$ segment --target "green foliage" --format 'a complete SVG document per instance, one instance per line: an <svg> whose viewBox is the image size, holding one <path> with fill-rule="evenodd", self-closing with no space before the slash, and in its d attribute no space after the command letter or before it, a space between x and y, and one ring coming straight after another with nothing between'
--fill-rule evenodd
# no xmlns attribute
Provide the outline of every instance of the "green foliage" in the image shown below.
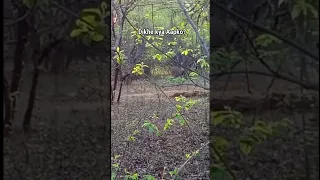
<svg viewBox="0 0 320 180"><path fill-rule="evenodd" d="M135 39L136 44L141 44L142 42L142 38L143 40L142 35L141 36L137 30L135 30L131 32L131 37Z"/></svg>
<svg viewBox="0 0 320 180"><path fill-rule="evenodd" d="M154 176L150 175L144 175L144 180L156 180L156 178Z"/></svg>
<svg viewBox="0 0 320 180"><path fill-rule="evenodd" d="M139 174L137 173L131 173L127 171L126 170L127 175L125 176L124 180L138 180Z"/></svg>
<svg viewBox="0 0 320 180"><path fill-rule="evenodd" d="M123 46L141 45L145 46L146 55L139 60L149 65L149 61L157 61L156 64L160 64L160 66L152 66L151 71L152 75L156 76L167 77L171 74L171 67L162 66L164 61L170 61L178 51L183 55L194 56L196 59L203 58L197 62L203 68L209 69L209 64L205 57L201 53L201 48L199 45L199 40L196 36L192 28L185 17L176 12L182 10L176 2L169 6L175 7L174 11L171 9L156 5L152 7L144 4L149 4L148 1L143 0L138 2L137 6L127 14L130 24L126 20L124 23L124 28L122 32L123 42ZM156 119L151 119L144 121L141 128L145 128L148 132L157 136L161 135L162 136L166 135L165 131L172 130L174 125L178 125L185 126L188 122L184 117L184 113L191 110L196 105L198 101L181 97L176 98L175 106L176 110L166 119L164 123L159 125L159 121ZM198 6L194 10L190 11L193 21L196 22L200 33L207 42L209 41L209 8L206 13L202 9L203 5L202 2L197 2ZM187 33L183 35L176 35L172 36L161 34L145 35L139 34L139 29L137 28L164 31L174 29L178 29ZM138 172L134 174L127 173L126 177L152 180L157 178L150 175L142 175L138 176ZM140 64L136 64L132 72L133 74L140 75L144 74L144 67L148 67L142 63ZM167 81L174 84L180 84L186 81L186 79L182 77L175 78L169 77ZM170 174L172 178L176 178L179 173L179 168L175 168L171 171L163 173L166 174ZM199 151L194 151L185 155L186 160L199 155ZM127 143L131 143L137 139L134 133L127 138ZM193 78L197 78L200 76L195 72L188 75ZM119 64L125 63L119 55L114 59L118 58ZM115 32L119 33L116 28L120 28L115 26ZM133 28L130 26L132 25L136 26ZM143 3L143 7L139 5ZM159 48L162 52L158 51ZM156 21L156 27L154 26Z"/></svg>
<svg viewBox="0 0 320 180"><path fill-rule="evenodd" d="M127 58L125 55L123 50L119 50L121 49L118 47L116 49L116 55L112 58L116 59L117 63L121 65L121 64L125 64L124 63Z"/></svg>
<svg viewBox="0 0 320 180"><path fill-rule="evenodd" d="M193 52L193 50L191 49L186 49L182 51L181 54L186 56L190 53L188 52Z"/></svg>
<svg viewBox="0 0 320 180"><path fill-rule="evenodd" d="M159 54L155 54L153 57L153 59L155 59L161 62L163 58L163 55Z"/></svg>
<svg viewBox="0 0 320 180"><path fill-rule="evenodd" d="M151 69L152 76L153 75L155 77L166 77L171 75L171 72L169 67L155 66Z"/></svg>
<svg viewBox="0 0 320 180"><path fill-rule="evenodd" d="M255 44L258 45L265 47L266 47L273 43L282 43L280 42L282 41L277 38L271 35L267 34L262 34L258 36L255 40Z"/></svg>
<svg viewBox="0 0 320 180"><path fill-rule="evenodd" d="M242 120L243 116L240 112L229 109L231 108L225 107L226 110L213 112L212 113L211 123L215 126L217 126L221 124L224 125L230 125L234 127L239 128L242 123Z"/></svg>
<svg viewBox="0 0 320 180"><path fill-rule="evenodd" d="M291 15L292 19L296 19L302 14L303 16L307 16L309 12L310 13L311 13L314 18L318 18L318 10L310 3L306 1L308 0L295 0L293 6L293 7L291 11Z"/></svg>
<svg viewBox="0 0 320 180"><path fill-rule="evenodd" d="M166 81L172 84L182 84L186 82L186 79L182 77L175 77L177 78L173 77L168 77L167 76Z"/></svg>
<svg viewBox="0 0 320 180"><path fill-rule="evenodd" d="M128 141L136 141L135 134L136 136L139 132L140 131L137 130L133 131L133 133L128 137Z"/></svg>
<svg viewBox="0 0 320 180"><path fill-rule="evenodd" d="M180 125L183 126L187 123L186 120L187 119L183 119L185 118L180 114L182 113L177 112L177 114L176 112L174 116L175 118L176 119L177 119Z"/></svg>
<svg viewBox="0 0 320 180"><path fill-rule="evenodd" d="M224 138L219 136L213 136L213 143L214 145L220 153L221 153L227 150L229 146L230 142Z"/></svg>
<svg viewBox="0 0 320 180"><path fill-rule="evenodd" d="M243 130L241 135L239 137L239 143L240 149L243 154L247 155L251 153L253 149L253 147L264 142L269 138L274 136L285 127L285 129L289 127L288 122L289 121L285 119L279 122L270 122L266 123L265 121L259 120L255 120L255 122L251 127L246 127L242 121L243 116L240 112L231 110L230 108L226 107L226 110L221 111L217 111L212 113L211 124L216 127L223 126L230 127ZM216 146L218 150L222 152L227 150L227 147L229 143L227 140L219 136L213 137L214 141L214 145Z"/></svg>
<svg viewBox="0 0 320 180"><path fill-rule="evenodd" d="M228 171L227 171L223 168L219 166L212 166L210 169L210 179L213 180L232 180L232 178L229 173Z"/></svg>
<svg viewBox="0 0 320 180"><path fill-rule="evenodd" d="M170 176L172 177L176 177L178 174L178 169L176 167L174 170L169 172Z"/></svg>
<svg viewBox="0 0 320 180"><path fill-rule="evenodd" d="M109 29L109 25L105 24L104 18L105 19L108 15L109 17L111 12L107 11L108 5L104 2L102 2L99 8L92 8L84 9L81 13L80 17L76 20L76 24L75 28L71 31L70 36L73 38L79 37L81 38L83 43L87 45L90 45L92 41L99 42L103 41L105 36L108 32L106 31Z"/></svg>
<svg viewBox="0 0 320 180"><path fill-rule="evenodd" d="M237 62L243 60L238 51L228 51L222 47L211 54L210 59L211 59L210 64L210 68L213 68L214 70L227 71Z"/></svg>
<svg viewBox="0 0 320 180"><path fill-rule="evenodd" d="M111 172L112 172L111 176L111 180L116 180L116 177L120 167L120 165L118 161L118 160L120 156L121 155L115 155L115 156L111 158L112 163L111 166Z"/></svg>
<svg viewBox="0 0 320 180"><path fill-rule="evenodd" d="M206 58L201 58L197 60L197 64L200 64L201 68L202 68L207 72L209 72L209 63L204 59Z"/></svg>
<svg viewBox="0 0 320 180"><path fill-rule="evenodd" d="M166 122L163 129L165 132L167 130L173 125L174 121L172 118L168 118L166 121Z"/></svg>
<svg viewBox="0 0 320 180"><path fill-rule="evenodd" d="M194 106L197 104L198 100L187 99L186 97L181 96L175 98L177 104L176 108L176 113L173 113L172 117L171 117L167 119L165 124L163 130L164 131L168 130L174 123L174 118L178 119L181 125L185 125L180 121L184 121L185 124L186 122L183 118L181 114L184 111L188 111ZM111 180L115 180L120 169L119 157L121 157L119 155L115 155L111 160L112 160L112 175ZM142 128L147 128L148 132L151 133L155 133L156 136L160 136L162 134L160 130L158 128L156 124L150 121L145 121L142 126ZM131 173L124 169L125 173L124 179L129 180L134 180L139 178L139 174L137 173ZM136 137L135 137L140 131L136 130L135 129L127 139L128 143L136 141ZM200 152L201 151L197 150L190 153L185 154L185 157L187 160L193 157L196 157L200 155ZM169 171L170 176L174 178L178 176L179 171L178 168L173 169L175 170ZM154 176L150 175L146 174L148 175L143 175L143 179L146 180L153 180L157 179ZM157 114L153 114L152 119L157 119L159 118Z"/></svg>
<svg viewBox="0 0 320 180"><path fill-rule="evenodd" d="M144 74L144 68L148 68L147 64L146 66L142 61L140 64L136 64L134 68L133 69L132 73L136 75L140 75Z"/></svg>
<svg viewBox="0 0 320 180"><path fill-rule="evenodd" d="M142 127L146 127L148 129L149 133L154 133L158 136L162 135L161 134L157 126L153 123L149 121L145 121L145 122L142 126Z"/></svg>

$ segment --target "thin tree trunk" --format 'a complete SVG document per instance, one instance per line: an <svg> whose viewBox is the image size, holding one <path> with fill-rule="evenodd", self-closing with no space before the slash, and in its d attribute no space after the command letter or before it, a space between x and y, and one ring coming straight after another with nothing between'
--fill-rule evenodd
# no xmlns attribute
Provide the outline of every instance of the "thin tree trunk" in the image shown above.
<svg viewBox="0 0 320 180"><path fill-rule="evenodd" d="M117 100L117 104L120 100L121 94L122 91L123 81L122 79L123 79L121 71L120 70L119 75L121 80L120 83L119 92Z"/></svg>
<svg viewBox="0 0 320 180"><path fill-rule="evenodd" d="M4 102L4 113L5 111L4 118L4 135L9 135L11 133L12 129L12 100L10 96L9 85L8 81L7 80L3 74L3 82L4 90L3 94Z"/></svg>
<svg viewBox="0 0 320 180"><path fill-rule="evenodd" d="M59 40L60 39L56 40L51 43L45 48L43 50L40 57L38 59L34 58L33 57L34 65L34 72L32 80L32 83L29 95L28 101L28 105L24 116L23 123L23 129L26 133L28 131L31 121L31 119L35 102L37 85L38 83L39 71L39 67L43 62L45 58L48 58L48 56L53 48L60 44L62 40L61 39ZM36 52L33 52L34 54L35 56Z"/></svg>
<svg viewBox="0 0 320 180"><path fill-rule="evenodd" d="M116 66L114 76L114 82L113 86L112 93L114 93L111 100L113 102L115 97L115 93L117 88L118 80L118 75L119 77L120 68L119 70L120 65L116 63Z"/></svg>
<svg viewBox="0 0 320 180"><path fill-rule="evenodd" d="M28 100L28 104L24 117L23 124L23 128L25 132L27 132L29 128L31 120L33 110L35 102L36 95L36 91L38 82L39 72L39 68L37 64L37 62L35 62L34 65L34 72L32 80L32 83L30 91Z"/></svg>

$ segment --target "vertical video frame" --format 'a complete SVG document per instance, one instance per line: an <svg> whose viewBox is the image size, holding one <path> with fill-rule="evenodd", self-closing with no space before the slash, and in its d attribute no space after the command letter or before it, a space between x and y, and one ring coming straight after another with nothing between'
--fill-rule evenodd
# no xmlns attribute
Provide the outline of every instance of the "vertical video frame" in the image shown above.
<svg viewBox="0 0 320 180"><path fill-rule="evenodd" d="M170 1L138 0L130 3L124 2L112 1L112 49L111 79L112 93L112 126L111 140L112 146L111 153L112 179L182 179L186 180L199 179L209 179L209 94L209 14L210 8L208 0Z"/></svg>

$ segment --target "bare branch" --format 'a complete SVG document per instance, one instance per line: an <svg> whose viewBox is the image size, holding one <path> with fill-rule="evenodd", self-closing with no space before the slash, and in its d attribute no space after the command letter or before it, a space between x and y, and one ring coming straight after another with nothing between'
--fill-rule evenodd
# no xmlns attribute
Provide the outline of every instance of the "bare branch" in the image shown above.
<svg viewBox="0 0 320 180"><path fill-rule="evenodd" d="M306 89L312 90L319 91L319 84L305 83L298 81L300 80L293 79L289 77L281 75L270 74L268 73L256 71L249 71L241 70L239 71L232 71L226 72L212 73L210 74L210 78L215 77L219 77L231 74L244 74L246 73L258 75L271 77L275 77L275 78L284 80L300 86Z"/></svg>
<svg viewBox="0 0 320 180"><path fill-rule="evenodd" d="M303 47L295 42L284 37L278 34L278 33L266 28L259 25L258 25L250 20L239 14L233 11L228 9L228 8L214 0L211 1L214 6L216 6L226 12L231 16L234 18L239 20L245 23L258 30L269 34L281 40L287 44L306 54L307 55L316 60L319 60L319 56L314 53L311 52L307 49Z"/></svg>
<svg viewBox="0 0 320 180"><path fill-rule="evenodd" d="M5 23L4 26L5 27L12 26L20 22L21 21L22 21L28 17L32 9L31 7L23 16L14 21L9 23Z"/></svg>

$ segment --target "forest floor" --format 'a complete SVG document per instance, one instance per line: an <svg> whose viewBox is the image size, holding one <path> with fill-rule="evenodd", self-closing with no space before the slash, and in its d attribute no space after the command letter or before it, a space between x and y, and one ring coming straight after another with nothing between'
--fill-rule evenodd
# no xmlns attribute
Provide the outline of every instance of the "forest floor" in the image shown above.
<svg viewBox="0 0 320 180"><path fill-rule="evenodd" d="M160 179L170 179L169 171L182 166L186 160L185 154L196 151L209 141L209 119L208 102L209 94L205 97L192 97L201 101L196 107L185 114L189 118L189 127L183 127L176 125L162 136L157 137L154 133L150 133L142 127L145 121L150 121L156 124L159 128L163 128L166 119L175 112L174 101L170 96L177 93L186 92L202 91L201 89L190 86L182 86L158 89L148 82L136 82L125 88L120 103L112 106L112 154L121 156L121 166L126 168L130 172L136 172L140 174L151 174ZM261 93L254 89L252 94L247 93L245 83L237 81L231 81L225 89L225 81L216 81L212 86L215 90L210 92L213 105L220 104L225 101L228 106L235 100L240 99L244 108L253 110L243 111L245 125L250 125L254 121L261 120L265 122L279 122L284 119L289 120L288 129L284 128L280 133L255 146L250 155L246 156L240 153L239 144L235 141L241 132L230 129L218 129L212 128L212 135L224 137L232 143L224 156L230 167L238 179L263 180L275 179L280 180L295 180L308 178L314 180L318 179L319 175L318 169L319 165L318 154L319 147L317 143L319 139L319 129L317 113L318 93L306 93L316 99L312 102L316 107L308 108L309 104L302 104L289 102L290 108L284 104L272 109L266 106L258 107L257 102L265 99L265 94ZM209 166L210 162L208 145L200 151L200 155L188 162L180 172L180 179L209 179ZM275 84L272 95L281 95L294 96L299 92L288 88L284 90L285 84ZM128 143L124 142L135 130L143 131L136 136L136 141ZM153 118L153 114L158 114L159 118ZM285 97L282 101L288 101ZM293 103L296 107L292 108Z"/></svg>
<svg viewBox="0 0 320 180"><path fill-rule="evenodd" d="M23 76L23 83L16 110L13 135L4 138L4 179L8 180L27 179L38 180L48 179L69 180L84 179L88 180L105 179L110 160L108 156L108 140L105 128L107 124L106 116L109 102L106 100L105 87L109 87L104 73L99 73L95 66L80 65L67 72L56 76L46 72L41 72L38 88L36 105L32 122L31 131L25 134L21 132L21 124L27 103L32 76L31 72L26 71ZM157 89L148 82L134 82L133 84L124 86L120 103L114 103L111 108L112 124L112 156L120 155L120 165L123 169L117 179L123 179L124 168L131 173L138 173L142 176L150 174L159 179L171 179L169 172L177 168L183 167L180 172L180 179L186 180L209 179L209 146L204 146L209 140L209 99L205 97L192 97L200 102L184 114L189 120L188 126L180 126L177 122L168 130L159 136L147 131L146 127L142 127L145 121L150 121L154 123L162 130L166 119L175 113L175 99L168 97L177 92L186 91L186 92L201 91L190 86L183 86ZM230 168L234 170L238 179L263 180L286 180L305 179L308 172L315 180L318 172L312 172L320 166L318 159L319 122L313 111L286 111L282 109L264 110L257 113L248 112L243 114L248 123L255 117L267 121L277 121L287 117L292 123L294 128L280 137L274 137L255 147L251 155L243 156L238 151L231 147L225 156ZM231 82L224 96L251 97L239 83ZM225 80L212 84L211 97L220 97L225 85ZM237 132L215 129L211 134L219 134L230 139L236 138ZM198 156L194 157L183 166L187 154L202 148ZM127 142L127 138L132 134L134 130L139 130L134 142ZM305 163L306 156L309 162ZM305 126L306 131L301 130ZM158 118L154 118L155 113ZM304 138L303 133L308 139Z"/></svg>
<svg viewBox="0 0 320 180"><path fill-rule="evenodd" d="M142 175L152 175L159 179L170 179L170 171L183 167L180 173L182 179L209 179L209 152L208 147L204 145L209 141L209 93L206 94L207 97L193 97L191 98L199 101L189 110L183 113L184 118L188 120L188 125L181 126L176 119L174 124L169 130L163 131L167 119L173 116L176 111L175 105L177 104L173 96L183 92L204 91L199 88L188 86L161 88L161 91L156 89L155 86L148 82L135 82L125 88L120 103L112 105L112 152L113 156L120 154L121 166L125 168L130 172L134 173L136 172ZM160 137L154 133L150 133L146 127L142 127L146 120L154 123L162 133ZM200 148L199 156L192 159L184 166L183 165L186 160L186 154L191 154ZM134 131L139 129L140 133L136 135L136 141L127 143L124 142Z"/></svg>

